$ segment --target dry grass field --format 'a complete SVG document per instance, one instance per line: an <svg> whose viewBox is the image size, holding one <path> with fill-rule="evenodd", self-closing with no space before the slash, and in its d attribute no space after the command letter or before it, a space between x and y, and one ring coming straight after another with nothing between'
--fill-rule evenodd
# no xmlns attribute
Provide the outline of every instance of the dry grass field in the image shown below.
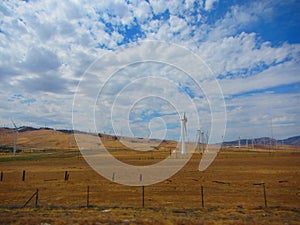
<svg viewBox="0 0 300 225"><path fill-rule="evenodd" d="M205 172L199 172L198 167L201 156L195 153L190 161L175 175L166 181L153 185L144 187L144 207L142 207L142 187L129 187L114 183L103 178L88 165L76 149L66 150L49 149L42 152L21 152L14 159L10 153L1 153L0 158L0 171L4 172L0 186L0 224L166 224L300 224L300 150L292 147L287 150L267 151L263 150L255 151L227 148L220 152L210 167ZM159 159L168 155L169 150L175 147L173 142L164 143L163 150L155 150L143 153L137 157L133 157L134 152L124 149L117 141L106 142L113 154L121 160L138 165L155 163ZM35 208L35 197L23 208L27 200L38 190L38 204ZM265 207L263 185L253 185L265 182L267 207ZM204 207L202 206L201 185L204 191ZM89 185L89 203L87 208L87 189ZM64 181L66 171L68 171L69 179ZM23 170L27 171L23 182Z"/></svg>

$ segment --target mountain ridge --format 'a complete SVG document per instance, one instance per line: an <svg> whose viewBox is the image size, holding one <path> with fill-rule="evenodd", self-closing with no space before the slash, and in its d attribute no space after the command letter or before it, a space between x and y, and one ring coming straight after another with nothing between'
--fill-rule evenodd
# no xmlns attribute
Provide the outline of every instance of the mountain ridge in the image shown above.
<svg viewBox="0 0 300 225"><path fill-rule="evenodd" d="M247 141L250 146L252 143L260 145L276 145L276 144L296 146L300 146L300 135L297 136L289 137L288 138L276 140L276 139L268 137L263 137L251 139L240 139L240 146L247 145ZM232 141L227 141L223 142L223 146L238 146L239 144L239 140L234 140Z"/></svg>

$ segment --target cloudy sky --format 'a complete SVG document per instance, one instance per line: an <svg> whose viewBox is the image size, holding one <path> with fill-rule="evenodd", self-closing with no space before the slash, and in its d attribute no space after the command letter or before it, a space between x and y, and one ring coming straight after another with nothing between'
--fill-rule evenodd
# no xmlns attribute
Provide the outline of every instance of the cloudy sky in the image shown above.
<svg viewBox="0 0 300 225"><path fill-rule="evenodd" d="M60 1L12 0L0 1L0 126L11 126L11 118L19 125L42 126L71 129L73 100L84 74L95 60L102 61L99 71L112 64L112 60L105 64L104 55L119 51L119 49L147 40L155 40L178 45L196 55L211 69L211 76L216 78L224 98L227 113L226 140L264 136L272 136L282 138L300 134L300 44L300 2L296 0L253 1L189 0L160 1L156 0L137 1ZM120 126L126 121L131 135L174 138L178 138L180 134L180 122L178 114L183 112L174 108L173 102L183 101L185 97L201 116L199 125L193 112L188 112L188 137L193 140L198 126L209 132L212 124L205 124L209 120L212 108L204 90L195 88L185 73L169 65L152 62L131 65L116 72L94 102L96 115L102 118L96 121L98 131L112 132L109 122L118 123L117 132L128 136L127 128ZM82 130L95 130L82 117L78 124L82 123ZM90 83L85 86L86 90L99 89ZM116 107L109 114L104 107ZM127 117L121 113L126 107L128 103ZM131 96L144 96L136 102ZM167 56L175 61L176 53ZM165 93L154 97L148 97L154 93ZM97 79L101 81L101 73L97 73ZM121 89L123 95L116 99ZM158 51L152 49L159 58ZM166 56L163 50L160 54Z"/></svg>

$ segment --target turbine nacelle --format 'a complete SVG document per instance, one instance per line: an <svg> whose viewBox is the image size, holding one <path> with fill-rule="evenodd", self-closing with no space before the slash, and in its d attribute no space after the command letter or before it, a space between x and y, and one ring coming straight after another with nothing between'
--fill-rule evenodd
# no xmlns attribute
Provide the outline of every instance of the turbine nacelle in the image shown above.
<svg viewBox="0 0 300 225"><path fill-rule="evenodd" d="M182 118L181 116L181 121L186 123L187 122L187 118L185 113L184 111Z"/></svg>

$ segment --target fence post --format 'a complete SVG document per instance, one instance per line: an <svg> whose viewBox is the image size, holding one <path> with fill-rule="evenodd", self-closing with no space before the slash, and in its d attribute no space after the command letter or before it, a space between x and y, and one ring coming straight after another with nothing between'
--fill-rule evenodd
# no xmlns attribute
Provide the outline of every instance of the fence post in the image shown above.
<svg viewBox="0 0 300 225"><path fill-rule="evenodd" d="M140 174L140 181L141 183L143 179L143 175L141 174Z"/></svg>
<svg viewBox="0 0 300 225"><path fill-rule="evenodd" d="M204 208L204 189L202 185L201 186L201 196L202 204L202 208Z"/></svg>
<svg viewBox="0 0 300 225"><path fill-rule="evenodd" d="M69 175L68 171L65 171L65 175L64 180L67 181L68 181L69 177Z"/></svg>
<svg viewBox="0 0 300 225"><path fill-rule="evenodd" d="M266 190L265 183L263 183L264 199L265 207L267 208L268 207L267 202Z"/></svg>
<svg viewBox="0 0 300 225"><path fill-rule="evenodd" d="M268 207L267 202L267 197L265 183L263 182L259 182L261 183L254 183L254 185L262 185L263 189L264 199L264 204L266 208Z"/></svg>
<svg viewBox="0 0 300 225"><path fill-rule="evenodd" d="M38 207L38 197L39 199L38 192L38 188L35 193L31 196L23 206L23 208L27 206L26 205L35 197L33 196L37 197L35 199L35 207Z"/></svg>
<svg viewBox="0 0 300 225"><path fill-rule="evenodd" d="M38 205L39 193L39 192L38 188L36 192L35 206L37 209Z"/></svg>
<svg viewBox="0 0 300 225"><path fill-rule="evenodd" d="M87 186L87 209L89 206L89 193L90 191L89 186Z"/></svg>
<svg viewBox="0 0 300 225"><path fill-rule="evenodd" d="M22 181L25 181L25 178L26 172L27 171L23 170L22 179Z"/></svg>
<svg viewBox="0 0 300 225"><path fill-rule="evenodd" d="M113 172L112 179L113 183L115 179L115 173Z"/></svg>
<svg viewBox="0 0 300 225"><path fill-rule="evenodd" d="M144 209L144 186L142 186L142 206Z"/></svg>
<svg viewBox="0 0 300 225"><path fill-rule="evenodd" d="M3 171L1 171L0 179L2 183L3 180Z"/></svg>

